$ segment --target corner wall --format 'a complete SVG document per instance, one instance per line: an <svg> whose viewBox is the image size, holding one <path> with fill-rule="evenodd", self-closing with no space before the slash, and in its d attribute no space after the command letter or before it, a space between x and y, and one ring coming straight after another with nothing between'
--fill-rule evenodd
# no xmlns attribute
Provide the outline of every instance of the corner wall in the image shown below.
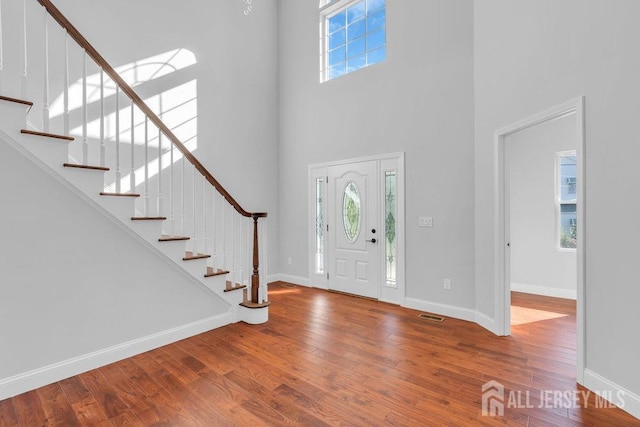
<svg viewBox="0 0 640 427"><path fill-rule="evenodd" d="M636 71L640 68L640 51L637 47L640 33L636 17L640 15L640 3L632 0L588 1L525 0L516 2L505 0L474 1L475 53L475 169L476 306L479 312L494 317L495 283L494 260L494 133L497 129L582 95L586 97L586 296L586 362L588 386L625 389L637 397L628 401L627 410L640 417L640 372L637 368L640 340L635 339L640 318L636 305L640 298L640 288L636 285L640 272L635 242L640 238L637 216L640 206L640 198L627 196L640 178L637 120L640 113L640 88Z"/></svg>

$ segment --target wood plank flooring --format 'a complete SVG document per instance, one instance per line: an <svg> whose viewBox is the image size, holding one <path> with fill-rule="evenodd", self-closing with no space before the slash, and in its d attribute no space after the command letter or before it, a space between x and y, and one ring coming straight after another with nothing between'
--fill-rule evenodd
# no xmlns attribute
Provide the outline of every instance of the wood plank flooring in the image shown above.
<svg viewBox="0 0 640 427"><path fill-rule="evenodd" d="M271 306L269 323L261 325L234 324L76 376L0 402L0 426L65 426L84 425L107 426L204 426L359 425L437 426L496 425L533 426L639 426L640 421L616 408L597 408L594 395L577 407L507 408L502 418L483 417L481 411L481 386L492 379L501 382L507 391L530 392L530 406L539 406L541 390L587 391L575 385L575 302L513 293L512 337L496 337L476 324L450 319L437 323L418 318L418 312L383 303L278 283L270 285Z"/></svg>

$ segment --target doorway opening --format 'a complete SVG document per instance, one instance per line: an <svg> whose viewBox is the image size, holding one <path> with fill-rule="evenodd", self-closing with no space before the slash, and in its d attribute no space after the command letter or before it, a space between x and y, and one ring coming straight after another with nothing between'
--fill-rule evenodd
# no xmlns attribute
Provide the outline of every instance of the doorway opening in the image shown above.
<svg viewBox="0 0 640 427"><path fill-rule="evenodd" d="M348 160L330 163L311 165L309 169L309 216L310 276L312 285L316 287L360 296L402 305L404 298L404 153Z"/></svg>
<svg viewBox="0 0 640 427"><path fill-rule="evenodd" d="M496 269L498 278L496 293L496 319L500 335L511 335L511 324L547 318L554 314L526 307L518 311L518 305L512 306L512 291L524 292L513 295L516 302L522 300L523 295L532 294L543 295L539 298L554 297L576 299L577 379L581 384L584 376L585 334L584 312L585 262L584 179L584 98L579 98L530 117L496 132L496 188L498 196L496 238Z"/></svg>

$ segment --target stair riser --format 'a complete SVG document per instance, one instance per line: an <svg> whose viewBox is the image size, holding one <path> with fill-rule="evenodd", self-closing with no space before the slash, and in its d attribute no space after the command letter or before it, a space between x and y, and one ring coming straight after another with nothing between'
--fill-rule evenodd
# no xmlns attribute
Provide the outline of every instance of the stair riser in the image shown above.
<svg viewBox="0 0 640 427"><path fill-rule="evenodd" d="M62 169L61 173L68 181L86 194L99 194L99 192L103 190L104 184L104 172L100 171L87 170L64 167L60 166Z"/></svg>
<svg viewBox="0 0 640 427"><path fill-rule="evenodd" d="M204 274L206 274L206 259L196 259L198 260L180 261L181 265L185 270L204 283L205 277L204 279Z"/></svg>
<svg viewBox="0 0 640 427"><path fill-rule="evenodd" d="M103 196L98 194L100 193L95 191L87 194L95 200L115 217L123 222L127 223L131 221L131 218L134 214L134 204L135 202L133 198Z"/></svg>
<svg viewBox="0 0 640 427"><path fill-rule="evenodd" d="M237 315L245 322L249 324L262 324L268 322L268 310L264 309L250 309L245 307L239 306L239 310Z"/></svg>
<svg viewBox="0 0 640 427"><path fill-rule="evenodd" d="M151 242L158 239L162 232L161 230L162 226L161 221L133 221L129 219L128 225L137 233L148 241Z"/></svg>
<svg viewBox="0 0 640 427"><path fill-rule="evenodd" d="M68 142L60 141L42 137L30 136L21 134L17 134L17 141L25 148L41 161L51 168L60 168L67 161L68 155Z"/></svg>
<svg viewBox="0 0 640 427"><path fill-rule="evenodd" d="M158 242L157 241L152 244L156 247L169 258L174 261L179 260L184 257L185 249L185 241Z"/></svg>
<svg viewBox="0 0 640 427"><path fill-rule="evenodd" d="M0 100L0 126L4 129L13 129L18 135L20 130L21 129L26 128L26 114L30 107L21 104ZM13 137L15 135L9 135Z"/></svg>

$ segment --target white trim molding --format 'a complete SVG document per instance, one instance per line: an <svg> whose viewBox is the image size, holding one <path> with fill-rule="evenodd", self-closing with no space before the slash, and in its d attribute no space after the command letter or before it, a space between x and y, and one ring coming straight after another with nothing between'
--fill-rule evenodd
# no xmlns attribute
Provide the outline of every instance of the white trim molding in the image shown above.
<svg viewBox="0 0 640 427"><path fill-rule="evenodd" d="M313 287L309 279L309 278L280 273L275 274L268 276L268 282L270 283L278 281L281 281L289 283L306 287Z"/></svg>
<svg viewBox="0 0 640 427"><path fill-rule="evenodd" d="M408 308L457 319L476 323L477 313L475 310L471 309L433 302L418 299L409 297L406 297L402 306Z"/></svg>
<svg viewBox="0 0 640 427"><path fill-rule="evenodd" d="M577 150L577 232L578 238L576 251L577 269L576 316L577 338L577 382L583 384L586 365L586 325L585 318L586 256L586 222L585 153L586 149L585 122L585 97L581 96L497 130L494 135L494 259L494 274L495 278L494 295L494 307L497 335L510 335L510 286L510 260L509 256L510 239L508 227L509 220L506 208L509 183L508 171L505 167L505 143L506 137L515 133L552 120L575 114Z"/></svg>
<svg viewBox="0 0 640 427"><path fill-rule="evenodd" d="M635 417L640 419L640 396L588 369L584 369L584 386L609 402Z"/></svg>
<svg viewBox="0 0 640 427"><path fill-rule="evenodd" d="M150 350L224 326L232 322L233 313L229 312L200 320L143 337L50 365L0 380L0 401L66 378L119 361Z"/></svg>
<svg viewBox="0 0 640 427"><path fill-rule="evenodd" d="M570 289L565 289L554 287L543 286L511 282L511 291L520 292L530 294L546 296L558 298L577 300L577 291Z"/></svg>

